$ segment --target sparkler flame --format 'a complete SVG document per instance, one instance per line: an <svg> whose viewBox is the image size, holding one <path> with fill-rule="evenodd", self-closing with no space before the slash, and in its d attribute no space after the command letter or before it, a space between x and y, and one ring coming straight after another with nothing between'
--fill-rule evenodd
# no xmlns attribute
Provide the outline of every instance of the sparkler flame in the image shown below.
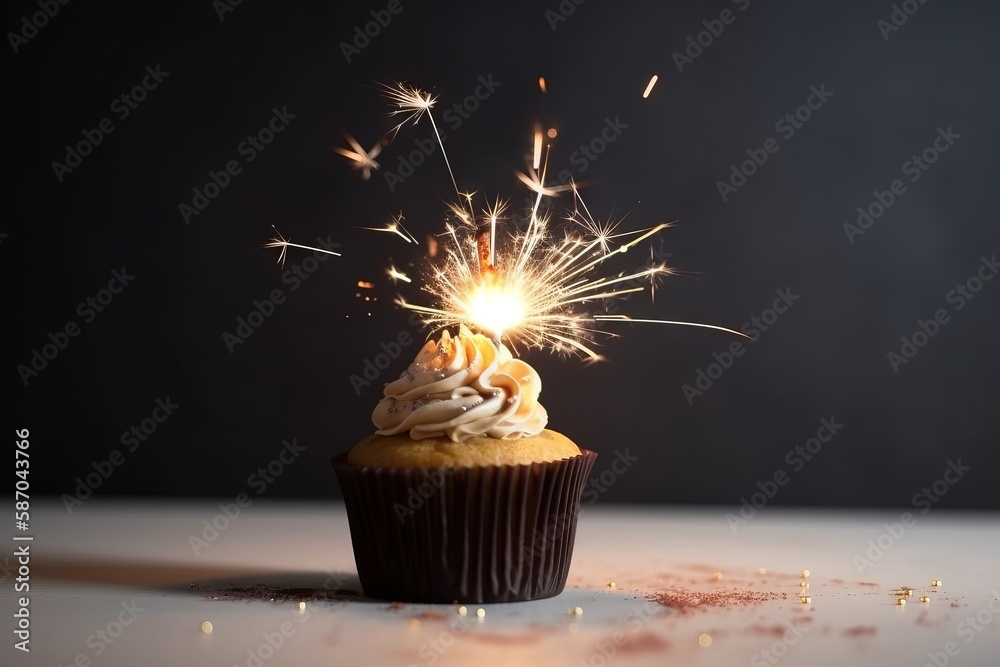
<svg viewBox="0 0 1000 667"><path fill-rule="evenodd" d="M621 220L597 223L582 199L577 184L545 184L549 147L542 148L541 126L535 128L532 160L526 173L515 172L535 198L525 215L505 218L507 203L497 199L477 217L474 212L474 193L463 193L458 187L431 111L437 99L411 85L384 86L385 94L396 108L389 115L407 114L390 132L392 136L406 123L416 124L426 114L433 128L459 202L448 205L450 216L445 223L443 253L434 252L421 288L433 296L437 305L419 305L399 296L395 303L420 314L427 327L436 328L464 325L512 343L583 357L592 362L602 358L593 348L596 338L618 336L605 325L624 322L676 325L714 329L745 337L742 333L716 325L656 319L633 319L625 315L589 312L581 309L586 303L599 310L603 301L646 290L654 291L659 279L673 273L665 264L647 264L641 269L609 275L600 273L605 263L627 252L671 225L665 222L647 228L617 232ZM552 214L541 206L543 199L572 191L573 209L565 218L560 239L552 231ZM383 228L365 228L395 234L410 243L417 240L401 226L401 214ZM279 236L266 247L282 247L282 263L288 246L302 247ZM393 282L412 280L393 266L386 270ZM443 254L443 259L433 260L435 254Z"/></svg>

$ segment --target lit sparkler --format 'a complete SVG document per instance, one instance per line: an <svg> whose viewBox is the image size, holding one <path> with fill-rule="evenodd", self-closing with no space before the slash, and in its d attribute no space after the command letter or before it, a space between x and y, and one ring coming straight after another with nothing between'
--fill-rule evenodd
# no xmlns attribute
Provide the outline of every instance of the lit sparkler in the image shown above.
<svg viewBox="0 0 1000 667"><path fill-rule="evenodd" d="M395 109L391 114L408 114L389 134L394 135L406 122L416 123L427 114L460 203L450 204L440 254L434 241L430 255L443 254L443 259L430 263L421 288L434 297L435 305L412 304L400 295L395 303L419 314L431 329L465 324L498 340L580 356L592 361L602 358L593 348L596 337L616 337L607 325L625 322L676 325L713 329L747 337L738 331L710 324L654 319L634 319L626 315L588 312L582 309L588 305L599 311L603 301L655 288L658 280L674 272L664 264L647 264L641 269L609 275L602 274L605 264L670 226L667 222L636 230L618 231L621 220L598 223L587 208L576 184L546 184L548 146L543 149L540 126L535 130L532 160L525 174L516 171L517 178L534 193L534 202L523 217L504 219L507 203L497 199L478 216L474 212L474 194L460 191L431 112L436 98L413 87L401 84L384 89ZM543 197L554 197L569 190L573 192L574 206L561 227L561 239L552 232L552 215L540 207ZM409 243L417 240L401 226L401 214L384 228L365 228L396 234ZM386 272L393 281L412 282L410 277L390 265ZM282 262L288 246L305 247L289 243L279 236L268 247L282 246Z"/></svg>
<svg viewBox="0 0 1000 667"><path fill-rule="evenodd" d="M665 320L633 319L624 315L591 314L580 309L586 304L599 305L602 301L645 290L647 280L653 288L658 278L671 274L669 267L659 264L611 276L599 275L603 264L617 255L624 253L668 227L668 222L643 229L616 233L618 222L596 223L587 208L575 183L548 186L544 181L548 154L542 159L541 130L536 127L532 165L527 174L516 174L537 196L522 226L510 225L498 241L497 233L505 208L498 200L478 218L466 211L466 206L450 206L455 220L447 223L443 237L448 241L442 266L432 267L423 288L435 298L436 306L419 305L398 297L396 304L422 314L425 324L433 328L467 324L498 339L504 338L530 347L580 355L590 360L601 358L591 345L597 336L615 336L601 325L623 322L653 323L711 328L743 336L732 329L713 325ZM572 190L575 206L561 240L551 234L551 215L539 211L541 199ZM414 100L425 99L420 92L399 87ZM428 105L425 110L433 125L433 116ZM471 195L464 203L471 212ZM438 144L447 163L443 143Z"/></svg>

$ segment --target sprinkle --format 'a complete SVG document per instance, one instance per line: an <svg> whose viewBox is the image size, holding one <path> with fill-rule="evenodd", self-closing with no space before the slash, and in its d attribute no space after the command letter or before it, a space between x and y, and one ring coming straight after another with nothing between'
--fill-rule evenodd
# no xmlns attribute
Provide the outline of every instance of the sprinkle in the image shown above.
<svg viewBox="0 0 1000 667"><path fill-rule="evenodd" d="M802 588L809 588L809 584L808 582L803 580L804 581L800 581L799 586Z"/></svg>
<svg viewBox="0 0 1000 667"><path fill-rule="evenodd" d="M766 574L767 571L766 568L761 567L757 569L757 574L762 575Z"/></svg>
<svg viewBox="0 0 1000 667"><path fill-rule="evenodd" d="M936 587L940 587L942 584L941 580L934 580L931 582L931 586Z"/></svg>
<svg viewBox="0 0 1000 667"><path fill-rule="evenodd" d="M712 643L712 639L710 635L706 633L702 633L698 638L698 642L701 647L705 648L710 647Z"/></svg>
<svg viewBox="0 0 1000 667"><path fill-rule="evenodd" d="M201 623L201 629L202 633L207 634L211 634L214 628L213 624L209 621L206 620Z"/></svg>
<svg viewBox="0 0 1000 667"><path fill-rule="evenodd" d="M616 582L612 580L607 581L607 587L610 589L616 589Z"/></svg>
<svg viewBox="0 0 1000 667"><path fill-rule="evenodd" d="M576 607L569 609L567 613L570 615L575 616L580 616L583 614L583 610L581 607L577 606Z"/></svg>
<svg viewBox="0 0 1000 667"><path fill-rule="evenodd" d="M810 571L807 569L803 569L801 572L801 577L804 578L808 578L810 575Z"/></svg>
<svg viewBox="0 0 1000 667"><path fill-rule="evenodd" d="M920 602L922 603L926 603L930 602L930 597L926 596L921 596L920 598Z"/></svg>
<svg viewBox="0 0 1000 667"><path fill-rule="evenodd" d="M906 603L906 599L902 597L898 598L896 604L900 606L904 606Z"/></svg>
<svg viewBox="0 0 1000 667"><path fill-rule="evenodd" d="M457 608L457 612L459 616L464 617L467 615L467 608L464 606L460 606Z"/></svg>
<svg viewBox="0 0 1000 667"><path fill-rule="evenodd" d="M801 596L800 600L802 604L810 604L811 602L811 597L809 596Z"/></svg>
<svg viewBox="0 0 1000 667"><path fill-rule="evenodd" d="M478 608L476 612L477 616L477 617L481 619L485 617L486 613L485 609L483 608Z"/></svg>
<svg viewBox="0 0 1000 667"><path fill-rule="evenodd" d="M296 608L300 611L304 611L306 607L306 603L304 601L300 601L296 604Z"/></svg>
<svg viewBox="0 0 1000 667"><path fill-rule="evenodd" d="M722 572L717 571L713 575L716 581L721 580L724 576Z"/></svg>

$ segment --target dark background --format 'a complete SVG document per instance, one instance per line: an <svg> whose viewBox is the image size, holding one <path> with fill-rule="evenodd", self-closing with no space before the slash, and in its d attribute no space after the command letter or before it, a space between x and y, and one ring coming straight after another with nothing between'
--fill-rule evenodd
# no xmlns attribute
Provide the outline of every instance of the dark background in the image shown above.
<svg viewBox="0 0 1000 667"><path fill-rule="evenodd" d="M542 377L551 426L599 453L596 476L624 449L640 460L601 496L602 501L737 503L782 469L791 477L772 504L905 507L956 460L972 468L939 502L944 507L996 508L1000 281L989 282L958 312L946 296L1000 249L996 212L998 5L979 2L927 2L885 41L876 21L890 18L891 3L752 2L745 11L730 3L585 2L553 30L545 13L559 3L410 3L348 64L340 47L386 3L242 3L221 19L208 0L197 3L69 3L17 52L4 44L6 206L0 240L6 383L3 417L6 438L16 428L30 428L32 491L68 493L116 448L124 459L94 494L235 495L293 439L307 450L265 489L269 495L330 497L339 493L327 460L372 431L369 416L384 383L406 367L416 344L358 396L349 379L402 330L423 338L390 303L397 290L383 274L390 260L411 273L422 255L396 238L365 231L401 211L418 239L439 230L451 183L437 154L392 192L383 178L431 127L405 128L379 158L383 168L367 182L331 149L349 132L367 148L392 126L375 82L407 81L439 96L437 115L460 186L524 201L512 169L523 168L534 121L559 129L550 164L587 182L587 205L600 218L631 212L623 228L680 220L653 243L683 275L667 279L652 305L644 294L622 306L632 316L691 320L737 327L770 306L777 288L800 297L705 393L689 402L682 391L735 339L714 331L638 324L601 348L609 362L589 365L534 351L527 356ZM239 142L266 125L276 106L297 118L187 226L177 208L237 154ZM328 236L342 248L293 292L265 243L272 226L306 245ZM276 287L288 298L233 354L221 337ZM116 128L61 184L50 166L106 116ZM907 191L852 245L842 227L899 177ZM781 148L724 203L715 185L770 136ZM896 373L886 357L941 307L952 319ZM26 387L17 369L71 320L82 330ZM902 165L949 127L961 137L916 183L901 173ZM158 65L170 75L123 121L110 111L110 103ZM681 73L672 59L726 7L736 19ZM440 115L490 75L502 84L456 131ZM123 266L136 279L88 324L75 311ZM775 131L775 121L802 104L821 85L835 94L788 140ZM629 127L582 173L569 157L618 116ZM167 397L181 407L132 453L119 440ZM823 417L845 425L800 471L784 457L815 434ZM39 9L30 1L8 8L8 32ZM377 304L355 297L357 280L376 281ZM653 73L661 77L649 100L640 96ZM646 246L615 269L641 264ZM292 249L286 270L309 255Z"/></svg>

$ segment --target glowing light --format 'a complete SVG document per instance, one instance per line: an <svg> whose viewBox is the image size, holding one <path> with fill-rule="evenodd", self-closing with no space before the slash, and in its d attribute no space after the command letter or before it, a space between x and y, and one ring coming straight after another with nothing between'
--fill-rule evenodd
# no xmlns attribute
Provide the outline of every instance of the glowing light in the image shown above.
<svg viewBox="0 0 1000 667"><path fill-rule="evenodd" d="M357 281L357 287L365 289L371 289L375 287L374 283L366 281ZM360 294L355 295L360 297Z"/></svg>
<svg viewBox="0 0 1000 667"><path fill-rule="evenodd" d="M372 172L380 168L380 164L373 159L378 156L383 146L382 140L378 142L368 151L364 151L360 145L354 138L349 135L345 134L345 138L352 148L350 150L339 147L332 147L332 150L346 157L354 162L353 168L361 170L363 180L369 180Z"/></svg>
<svg viewBox="0 0 1000 667"><path fill-rule="evenodd" d="M543 94L547 93L547 87L546 82L544 76L540 76L538 79L538 84L540 89Z"/></svg>
<svg viewBox="0 0 1000 667"><path fill-rule="evenodd" d="M632 318L614 314L593 314L579 310L586 303L599 308L601 301L629 294L655 288L656 280L672 272L663 263L609 276L596 275L602 264L669 227L668 222L628 232L616 232L619 221L596 222L583 201L576 184L546 185L547 155L543 157L541 126L536 126L533 163L526 174L515 174L535 195L530 211L515 221L501 221L503 206L498 202L484 212L486 217L476 217L472 209L473 193L464 193L454 185L462 203L448 206L452 218L446 222L443 238L446 248L443 262L430 263L422 289L435 297L436 305L427 306L411 303L400 295L395 303L421 314L426 325L435 328L466 324L485 333L536 348L544 348L562 354L576 354L594 362L601 357L590 345L597 335L616 336L599 326L606 323L635 322L703 327L746 336L725 327L677 321ZM560 240L551 233L552 215L540 211L542 199L569 191L573 193L574 210L566 217L567 228ZM412 99L428 99L416 90ZM439 147L447 164L446 152L439 138ZM427 108L427 115L433 125L435 116Z"/></svg>
<svg viewBox="0 0 1000 667"><path fill-rule="evenodd" d="M658 75L654 74L651 78L647 85L643 94L644 99L648 97L652 90L658 80Z"/></svg>
<svg viewBox="0 0 1000 667"><path fill-rule="evenodd" d="M549 138L552 139L556 138L558 134L557 130L554 128L550 128L546 133Z"/></svg>

